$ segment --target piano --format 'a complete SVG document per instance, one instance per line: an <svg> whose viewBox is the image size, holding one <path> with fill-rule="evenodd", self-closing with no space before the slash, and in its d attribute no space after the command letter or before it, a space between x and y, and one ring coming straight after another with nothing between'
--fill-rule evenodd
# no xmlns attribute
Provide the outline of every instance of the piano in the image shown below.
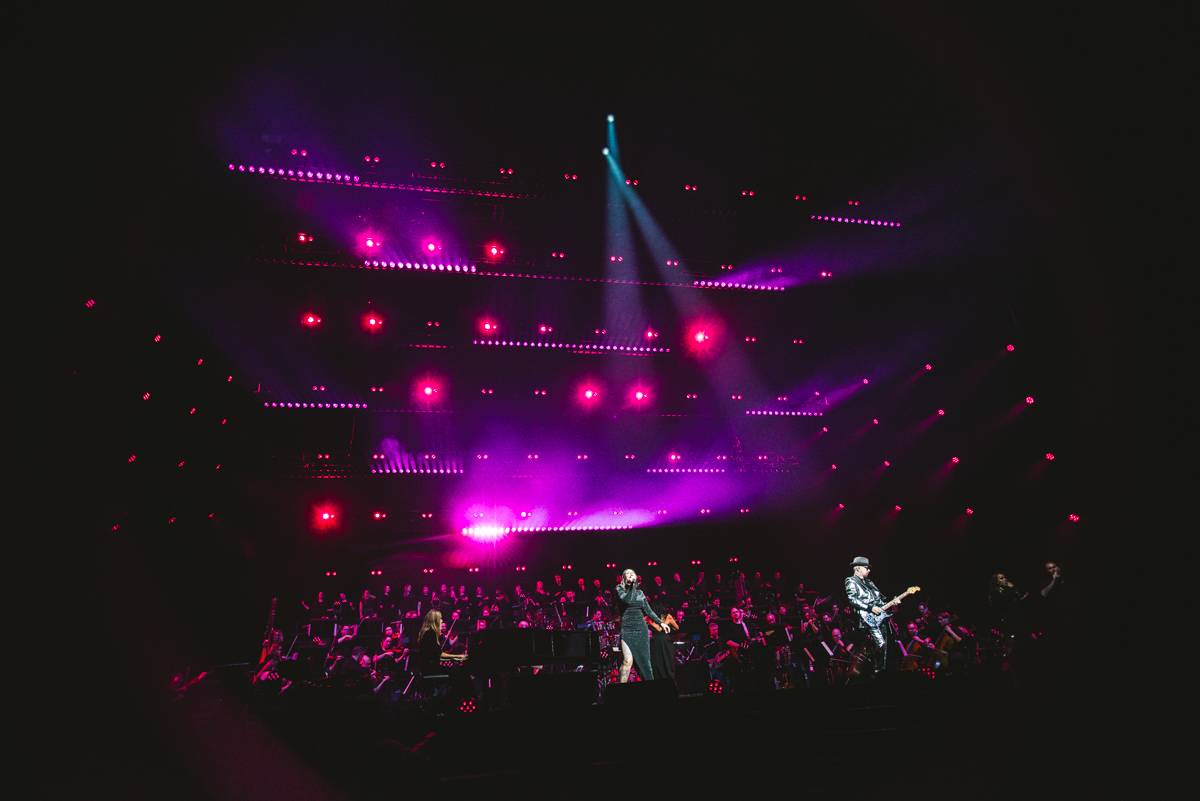
<svg viewBox="0 0 1200 801"><path fill-rule="evenodd" d="M602 656L597 632L584 630L554 631L535 629L487 629L472 633L470 650L467 666L475 673L481 675L493 675L532 665L584 665L590 668L600 663Z"/></svg>

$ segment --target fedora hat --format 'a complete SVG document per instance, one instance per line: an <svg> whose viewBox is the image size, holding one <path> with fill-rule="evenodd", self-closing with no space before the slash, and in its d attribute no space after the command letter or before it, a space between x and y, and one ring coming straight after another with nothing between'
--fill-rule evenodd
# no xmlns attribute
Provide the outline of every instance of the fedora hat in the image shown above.
<svg viewBox="0 0 1200 801"><path fill-rule="evenodd" d="M869 568L871 567L870 563L867 557L859 556L853 559L851 563L851 568L861 566Z"/></svg>

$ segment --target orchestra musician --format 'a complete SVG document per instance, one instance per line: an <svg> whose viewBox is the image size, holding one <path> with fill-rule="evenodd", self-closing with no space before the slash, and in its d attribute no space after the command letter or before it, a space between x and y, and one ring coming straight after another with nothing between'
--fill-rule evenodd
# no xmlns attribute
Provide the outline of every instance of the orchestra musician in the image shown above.
<svg viewBox="0 0 1200 801"><path fill-rule="evenodd" d="M664 610L661 624L657 623L652 620L647 621L651 629L650 644L651 667L654 675L661 679L668 679L675 682L676 650L673 638L673 633L678 631L680 627L673 615L660 603L659 608Z"/></svg>

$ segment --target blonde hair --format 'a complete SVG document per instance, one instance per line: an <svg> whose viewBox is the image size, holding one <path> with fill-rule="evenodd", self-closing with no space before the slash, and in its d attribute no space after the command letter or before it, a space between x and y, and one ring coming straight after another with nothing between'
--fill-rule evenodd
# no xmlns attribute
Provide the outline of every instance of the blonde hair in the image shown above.
<svg viewBox="0 0 1200 801"><path fill-rule="evenodd" d="M439 644L443 641L441 630L443 620L440 610L430 610L425 616L419 630L415 641L418 645L427 630L433 630Z"/></svg>

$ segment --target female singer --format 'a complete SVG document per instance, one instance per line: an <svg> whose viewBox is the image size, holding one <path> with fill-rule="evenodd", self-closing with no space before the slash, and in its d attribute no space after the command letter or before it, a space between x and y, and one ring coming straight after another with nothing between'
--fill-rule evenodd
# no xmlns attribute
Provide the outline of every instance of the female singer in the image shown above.
<svg viewBox="0 0 1200 801"><path fill-rule="evenodd" d="M665 611L666 607L660 604L660 608L664 608L661 625L651 621L649 624L653 632L650 638L650 647L651 665L654 675L661 679L675 680L676 652L673 636L673 632L678 631L680 627L671 613Z"/></svg>
<svg viewBox="0 0 1200 801"><path fill-rule="evenodd" d="M621 683L627 683L632 664L636 661L639 673L643 679L648 681L654 679L650 660L649 637L644 617L648 617L660 626L664 623L650 606L645 595L638 586L640 579L632 569L625 569L622 575L622 580L616 587L618 609L621 614L621 649L623 660L619 674Z"/></svg>

